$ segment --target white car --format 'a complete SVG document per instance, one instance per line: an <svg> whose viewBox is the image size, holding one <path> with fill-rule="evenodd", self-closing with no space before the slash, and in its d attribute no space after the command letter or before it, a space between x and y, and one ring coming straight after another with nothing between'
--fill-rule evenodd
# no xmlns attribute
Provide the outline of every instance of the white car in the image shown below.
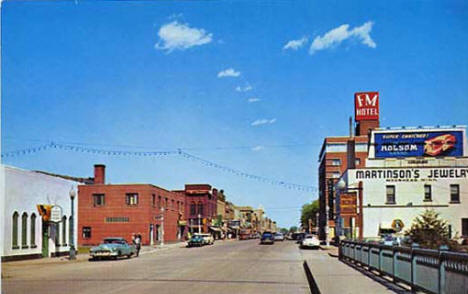
<svg viewBox="0 0 468 294"><path fill-rule="evenodd" d="M210 234L204 234L200 233L199 235L198 233L193 235L198 235L202 237L204 241L204 245L210 245L214 244L214 239L212 235Z"/></svg>
<svg viewBox="0 0 468 294"><path fill-rule="evenodd" d="M305 235L304 239L302 239L300 247L303 248L317 248L317 250L320 246L320 242L318 238L314 235L309 234Z"/></svg>
<svg viewBox="0 0 468 294"><path fill-rule="evenodd" d="M281 233L275 233L274 236L275 241L284 241L284 235Z"/></svg>

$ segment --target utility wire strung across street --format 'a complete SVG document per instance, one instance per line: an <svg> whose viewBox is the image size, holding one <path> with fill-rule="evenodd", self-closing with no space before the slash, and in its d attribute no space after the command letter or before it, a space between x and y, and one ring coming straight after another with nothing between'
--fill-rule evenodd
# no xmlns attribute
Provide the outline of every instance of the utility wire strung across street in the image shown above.
<svg viewBox="0 0 468 294"><path fill-rule="evenodd" d="M32 154L50 149L58 149L68 151L110 156L121 156L156 157L173 155L177 155L190 160L199 162L203 165L221 170L225 172L233 174L237 176L265 183L272 185L281 186L287 189L308 192L317 192L317 188L312 186L297 184L252 174L248 173L204 159L186 152L181 149L161 151L142 151L120 150L109 150L93 148L80 145L80 146L52 142L40 146L3 153L0 157L4 158L15 157Z"/></svg>

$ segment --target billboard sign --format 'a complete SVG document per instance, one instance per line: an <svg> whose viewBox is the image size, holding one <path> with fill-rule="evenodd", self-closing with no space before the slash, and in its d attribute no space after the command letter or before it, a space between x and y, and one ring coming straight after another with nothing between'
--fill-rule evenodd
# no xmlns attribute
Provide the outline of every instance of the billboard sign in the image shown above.
<svg viewBox="0 0 468 294"><path fill-rule="evenodd" d="M463 156L463 131L416 131L414 132L396 132L374 133L375 153L375 158L415 157L427 157L450 156Z"/></svg>
<svg viewBox="0 0 468 294"><path fill-rule="evenodd" d="M374 120L379 120L379 92L361 92L359 93L355 93L354 98L355 96L355 121Z"/></svg>

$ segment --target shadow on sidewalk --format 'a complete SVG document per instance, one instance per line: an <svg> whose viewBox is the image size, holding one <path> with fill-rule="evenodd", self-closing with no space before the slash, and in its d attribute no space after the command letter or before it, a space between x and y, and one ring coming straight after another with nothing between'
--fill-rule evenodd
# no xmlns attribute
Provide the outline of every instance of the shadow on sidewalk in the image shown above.
<svg viewBox="0 0 468 294"><path fill-rule="evenodd" d="M351 267L355 270L377 282L384 286L388 289L398 294L410 294L414 293L409 288L405 288L402 286L398 284L396 284L389 280L384 277L378 275L371 271L367 271L367 270L351 262L343 260L340 261Z"/></svg>

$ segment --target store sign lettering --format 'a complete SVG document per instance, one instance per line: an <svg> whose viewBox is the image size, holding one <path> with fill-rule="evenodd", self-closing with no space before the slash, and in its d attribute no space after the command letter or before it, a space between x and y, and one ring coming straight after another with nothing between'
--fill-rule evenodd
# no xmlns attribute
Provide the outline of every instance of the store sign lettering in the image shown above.
<svg viewBox="0 0 468 294"><path fill-rule="evenodd" d="M433 169L388 169L364 170L360 170L356 171L356 178L359 179L417 179L424 178L431 179L454 178L468 178L468 169L435 168Z"/></svg>
<svg viewBox="0 0 468 294"><path fill-rule="evenodd" d="M355 121L370 120L378 120L379 116L379 92L363 92L361 93L355 93Z"/></svg>

